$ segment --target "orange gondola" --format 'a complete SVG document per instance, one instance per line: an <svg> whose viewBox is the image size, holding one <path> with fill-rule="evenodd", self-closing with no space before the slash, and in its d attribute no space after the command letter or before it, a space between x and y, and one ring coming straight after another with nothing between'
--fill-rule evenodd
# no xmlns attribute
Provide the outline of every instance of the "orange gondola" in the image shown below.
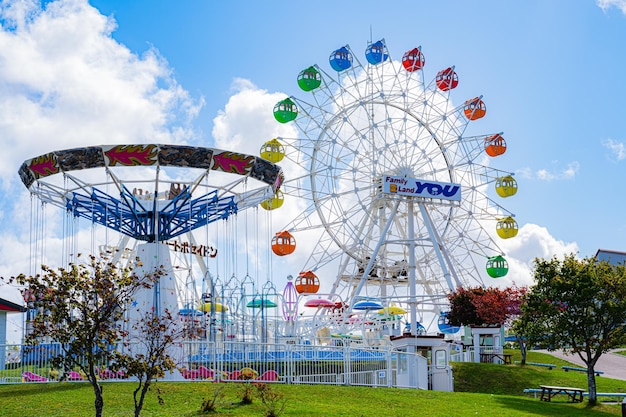
<svg viewBox="0 0 626 417"><path fill-rule="evenodd" d="M484 146L485 150L488 155L493 157L501 155L506 152L506 142L500 134L496 134L489 137L484 140Z"/></svg>
<svg viewBox="0 0 626 417"><path fill-rule="evenodd" d="M470 120L476 120L481 118L485 116L486 112L486 108L485 104L481 99L481 97L477 97L466 101L464 105L464 113L466 117Z"/></svg>
<svg viewBox="0 0 626 417"><path fill-rule="evenodd" d="M318 293L320 285L318 277L311 271L305 271L300 273L296 279L295 283L295 287L299 294L306 293Z"/></svg>
<svg viewBox="0 0 626 417"><path fill-rule="evenodd" d="M276 255L281 256L288 255L294 252L296 248L296 242L294 237L287 231L277 232L273 238L271 244L272 250Z"/></svg>

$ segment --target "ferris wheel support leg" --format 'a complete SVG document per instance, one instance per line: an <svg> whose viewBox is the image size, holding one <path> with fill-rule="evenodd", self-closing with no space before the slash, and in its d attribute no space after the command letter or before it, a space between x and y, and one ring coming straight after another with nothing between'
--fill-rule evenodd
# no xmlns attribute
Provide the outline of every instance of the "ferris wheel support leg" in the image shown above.
<svg viewBox="0 0 626 417"><path fill-rule="evenodd" d="M454 291L457 287L461 285L455 272L448 256L442 253L442 244L439 236L434 229L430 215L423 203L418 203L423 218L427 229L433 243L433 247L438 259L444 274L444 277L449 287L450 291ZM453 276L457 285L455 286L452 281Z"/></svg>
<svg viewBox="0 0 626 417"><path fill-rule="evenodd" d="M412 200L408 200L408 223L409 245L409 292L410 300L409 298L410 329L411 335L417 335L417 313L416 290L416 270L415 247L414 218L414 204Z"/></svg>
<svg viewBox="0 0 626 417"><path fill-rule="evenodd" d="M359 283L354 291L354 295L350 304L346 317L351 313L355 303L358 299L360 292L367 281L370 272L374 264L379 251L385 241L388 232L392 224L400 203L399 199L395 204L392 209L379 239L374 249L372 254Z"/></svg>

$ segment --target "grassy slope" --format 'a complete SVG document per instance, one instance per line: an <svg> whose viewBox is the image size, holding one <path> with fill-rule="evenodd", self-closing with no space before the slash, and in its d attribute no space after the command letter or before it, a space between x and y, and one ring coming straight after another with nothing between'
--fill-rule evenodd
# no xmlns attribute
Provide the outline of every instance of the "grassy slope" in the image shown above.
<svg viewBox="0 0 626 417"><path fill-rule="evenodd" d="M579 404L567 403L565 398L558 398L549 404L522 393L523 389L544 384L586 387L586 377L583 373L564 372L560 369L550 370L546 368L463 363L455 363L455 393L378 388L311 385L292 386L272 385L272 389L284 393L287 403L283 416L348 416L352 417L371 416L405 417L409 415L433 417L477 415L484 416L612 416L621 414L619 405L603 405L592 408L585 403ZM8 417L19 416L93 416L93 394L89 385L82 383L55 383L51 384L8 385L0 386L0 415ZM159 383L158 387L166 403L158 405L156 392L150 393L142 416L196 416L204 396L209 397L218 386L225 395L223 403L212 416L263 416L266 409L257 398L252 405L239 406L238 384L197 383ZM132 390L134 386L127 383L108 383L104 387L105 416L131 416L133 407ZM599 391L626 392L626 382L598 377ZM547 355L531 352L529 361L562 365L567 363Z"/></svg>
<svg viewBox="0 0 626 417"><path fill-rule="evenodd" d="M587 388L586 374L579 372L564 372L560 367L564 365L573 365L572 363L556 358L548 354L536 352L529 352L527 362L546 363L555 364L558 368L551 370L547 368L528 365L523 366L513 365L514 372L510 372L512 367L492 364L460 363L454 363L455 391L515 395L520 395L525 388L537 388L541 385L550 385ZM605 378L596 376L597 392L626 392L626 381ZM521 358L518 351L510 351L513 355L513 360L518 362ZM483 378L487 372L490 378Z"/></svg>

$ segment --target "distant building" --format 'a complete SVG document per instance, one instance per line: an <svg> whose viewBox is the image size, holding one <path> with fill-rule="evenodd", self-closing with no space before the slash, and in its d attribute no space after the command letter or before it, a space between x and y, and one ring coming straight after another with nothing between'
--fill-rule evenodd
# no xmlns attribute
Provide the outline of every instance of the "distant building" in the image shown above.
<svg viewBox="0 0 626 417"><path fill-rule="evenodd" d="M596 254L595 257L597 260L610 262L609 263L615 265L621 264L624 265L626 264L626 252L622 252L602 249L599 249Z"/></svg>
<svg viewBox="0 0 626 417"><path fill-rule="evenodd" d="M6 354L6 346L7 318L7 313L22 313L26 311L25 307L7 300L0 298L0 370L3 370L5 366Z"/></svg>

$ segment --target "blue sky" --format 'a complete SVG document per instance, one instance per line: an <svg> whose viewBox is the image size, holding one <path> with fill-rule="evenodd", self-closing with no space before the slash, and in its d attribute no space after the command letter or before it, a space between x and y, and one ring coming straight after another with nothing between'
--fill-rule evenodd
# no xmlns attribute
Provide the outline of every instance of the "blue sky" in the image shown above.
<svg viewBox="0 0 626 417"><path fill-rule="evenodd" d="M623 209L625 201L626 144L626 78L622 74L626 61L626 0L552 0L459 2L397 1L384 5L378 1L342 2L321 0L307 4L272 1L61 0L50 2L3 0L0 6L0 138L5 150L0 155L0 234L0 276L10 276L27 270L29 247L29 197L16 172L24 160L52 150L109 143L183 143L256 153L262 143L278 134L263 127L271 117L271 105L286 95L297 94L296 75L313 63L328 68L328 55L347 43L356 51L364 50L369 40L385 39L392 58L399 60L404 52L420 45L426 57L425 78L430 81L439 70L454 64L461 83L450 97L459 104L467 98L482 95L489 113L476 124L477 134L503 131L508 145L507 153L498 160L498 167L515 173L520 191L503 205L515 214L521 230L515 241L505 243L517 283L528 283L533 259L576 251L581 257L594 255L598 248L626 251L626 220ZM0 294L14 300L12 289L0 287Z"/></svg>
<svg viewBox="0 0 626 417"><path fill-rule="evenodd" d="M298 71L313 63L325 64L330 52L347 43L357 50L364 49L371 33L374 40L385 38L394 58L418 44L426 56L426 77L449 65L455 65L461 81L455 95L460 100L467 96L483 94L490 115L481 124L485 131L504 131L509 147L505 168L516 172L521 190L507 205L521 224L531 223L546 227L554 239L577 243L581 256L592 256L598 248L626 250L626 221L622 214L623 182L626 132L623 99L626 95L626 82L619 71L624 65L623 45L626 40L626 19L618 2L575 1L475 2L451 2L444 7L438 2L399 1L381 8L381 2L317 2L313 5L288 7L282 2L175 2L105 1L90 2L104 14L113 16L119 25L112 37L138 54L153 45L173 68L175 78L193 97L204 97L205 103L195 124L209 141L213 119L229 99L234 77L246 79L268 92L298 93L293 84Z"/></svg>

